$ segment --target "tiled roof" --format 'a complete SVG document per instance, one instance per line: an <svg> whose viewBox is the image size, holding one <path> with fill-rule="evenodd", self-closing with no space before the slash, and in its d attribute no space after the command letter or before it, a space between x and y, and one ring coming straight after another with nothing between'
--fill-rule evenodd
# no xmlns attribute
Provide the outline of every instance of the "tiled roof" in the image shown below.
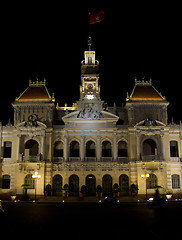
<svg viewBox="0 0 182 240"><path fill-rule="evenodd" d="M165 99L152 85L151 81L147 82L141 81L136 81L135 84L135 86L129 99L130 100L138 101L145 100L158 101L165 100Z"/></svg>
<svg viewBox="0 0 182 240"><path fill-rule="evenodd" d="M17 101L21 102L34 101L46 101L46 102L51 100L51 98L47 89L45 85L45 82L41 82L31 83L30 81L29 86L17 99Z"/></svg>

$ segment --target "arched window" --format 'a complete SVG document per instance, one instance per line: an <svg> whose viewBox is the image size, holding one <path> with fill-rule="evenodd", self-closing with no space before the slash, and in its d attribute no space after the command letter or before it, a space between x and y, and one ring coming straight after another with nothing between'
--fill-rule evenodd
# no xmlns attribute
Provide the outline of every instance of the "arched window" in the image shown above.
<svg viewBox="0 0 182 240"><path fill-rule="evenodd" d="M102 144L102 157L112 157L111 143L108 141L104 141Z"/></svg>
<svg viewBox="0 0 182 240"><path fill-rule="evenodd" d="M34 188L35 184L35 180L32 178L32 174L28 174L25 176L24 183L25 184L31 186L29 188L35 189Z"/></svg>
<svg viewBox="0 0 182 240"><path fill-rule="evenodd" d="M79 143L76 141L72 141L70 144L70 157L79 157L80 155L79 147Z"/></svg>
<svg viewBox="0 0 182 240"><path fill-rule="evenodd" d="M56 143L55 141L54 148L54 157L63 157L63 143L61 141L57 141Z"/></svg>
<svg viewBox="0 0 182 240"><path fill-rule="evenodd" d="M124 141L120 141L118 144L118 157L127 157L128 156L127 149L127 143Z"/></svg>
<svg viewBox="0 0 182 240"><path fill-rule="evenodd" d="M178 142L176 141L170 141L170 157L179 157L178 148Z"/></svg>
<svg viewBox="0 0 182 240"><path fill-rule="evenodd" d="M173 189L178 188L180 188L180 176L176 174L173 174L172 177L172 187Z"/></svg>
<svg viewBox="0 0 182 240"><path fill-rule="evenodd" d="M10 175L3 175L2 178L2 189L10 189Z"/></svg>
<svg viewBox="0 0 182 240"><path fill-rule="evenodd" d="M92 141L88 141L86 144L86 157L95 157L96 156L95 147L95 143Z"/></svg>
<svg viewBox="0 0 182 240"><path fill-rule="evenodd" d="M37 156L39 153L39 145L37 141L33 140L28 140L25 144L25 156Z"/></svg>
<svg viewBox="0 0 182 240"><path fill-rule="evenodd" d="M157 147L155 142L153 141L155 140L149 139L148 139L144 141L143 144L143 155L147 156L150 155L157 155Z"/></svg>
<svg viewBox="0 0 182 240"><path fill-rule="evenodd" d="M157 176L155 174L151 174L150 173L149 178L148 177L146 181L147 187L147 189L151 189L156 187L157 185Z"/></svg>

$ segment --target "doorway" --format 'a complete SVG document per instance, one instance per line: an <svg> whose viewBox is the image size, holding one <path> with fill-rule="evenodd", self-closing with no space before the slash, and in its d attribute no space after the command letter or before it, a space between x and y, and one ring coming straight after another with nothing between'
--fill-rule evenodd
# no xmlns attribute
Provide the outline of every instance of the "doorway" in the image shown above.
<svg viewBox="0 0 182 240"><path fill-rule="evenodd" d="M61 196L62 192L62 176L58 174L56 174L53 178L53 196Z"/></svg>
<svg viewBox="0 0 182 240"><path fill-rule="evenodd" d="M119 178L120 192L120 196L125 196L129 195L129 178L126 174L122 174L122 176L121 174Z"/></svg>
<svg viewBox="0 0 182 240"><path fill-rule="evenodd" d="M69 179L69 196L79 196L79 177L76 175L74 174L70 176Z"/></svg>
<svg viewBox="0 0 182 240"><path fill-rule="evenodd" d="M112 193L112 178L109 174L105 174L107 175L104 175L102 179L103 191L103 196L106 196Z"/></svg>
<svg viewBox="0 0 182 240"><path fill-rule="evenodd" d="M94 175L91 174L87 176L86 179L87 194L87 196L96 196L96 179Z"/></svg>

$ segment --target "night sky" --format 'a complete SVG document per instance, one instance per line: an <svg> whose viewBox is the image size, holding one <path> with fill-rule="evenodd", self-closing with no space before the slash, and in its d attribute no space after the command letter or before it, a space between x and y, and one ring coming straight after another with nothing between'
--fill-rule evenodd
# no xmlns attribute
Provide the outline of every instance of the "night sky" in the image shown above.
<svg viewBox="0 0 182 240"><path fill-rule="evenodd" d="M30 77L33 82L38 74L39 80L47 79L47 86L51 95L55 92L56 103L71 105L79 99L79 87L81 83L80 72L80 63L84 56L84 52L87 48L87 41L89 29L88 24L89 12L95 13L104 10L105 12L105 20L91 26L91 33L93 40L93 48L96 52L96 58L100 63L100 74L101 98L111 106L115 101L118 106L125 102L126 92L130 94L134 86L134 78L136 75L139 81L142 75L145 74L145 80L152 78L153 85L171 103L169 107L169 123L173 116L173 120L177 123L182 119L181 102L181 83L182 75L181 70L182 62L181 57L182 53L181 42L182 44L181 23L181 5L174 4L170 1L158 4L159 1L145 1L145 4L140 4L140 1L125 3L118 1L101 5L92 3L89 7L85 6L85 2L77 1L53 4L48 1L41 4L27 3L27 0L25 4L12 4L8 3L1 6L1 76L1 95L0 97L1 111L0 119L5 125L10 117L13 124L13 108L10 103L23 92L28 85Z"/></svg>

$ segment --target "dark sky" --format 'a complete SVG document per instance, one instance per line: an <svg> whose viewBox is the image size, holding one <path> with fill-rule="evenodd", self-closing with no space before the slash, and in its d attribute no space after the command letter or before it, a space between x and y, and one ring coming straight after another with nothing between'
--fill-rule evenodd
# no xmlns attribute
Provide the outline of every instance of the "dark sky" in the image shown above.
<svg viewBox="0 0 182 240"><path fill-rule="evenodd" d="M93 41L93 47L96 52L96 58L100 63L100 74L101 98L111 105L115 102L119 105L125 102L126 92L130 94L134 86L134 76L140 79L143 73L147 81L151 76L156 89L164 95L171 103L169 107L169 121L173 115L175 123L182 119L181 102L181 69L182 63L181 59L182 51L181 45L182 41L181 28L181 6L170 2L156 3L160 1L148 1L144 4L140 4L140 1L129 2L124 4L122 1L115 1L102 5L91 3L89 7L84 5L86 1L68 1L63 4L48 3L36 4L38 3L12 4L8 3L1 7L1 76L1 94L0 98L1 104L1 110L0 121L6 124L9 118L13 121L13 110L11 103L28 85L29 77L34 81L37 74L40 80L47 79L47 84L50 94L55 93L56 103L59 102L61 106L65 103L71 104L79 99L79 86L81 82L80 75L80 63L83 58L83 52L87 48L88 26L88 12L94 13L101 10L105 10L105 21L92 25L91 29Z"/></svg>

